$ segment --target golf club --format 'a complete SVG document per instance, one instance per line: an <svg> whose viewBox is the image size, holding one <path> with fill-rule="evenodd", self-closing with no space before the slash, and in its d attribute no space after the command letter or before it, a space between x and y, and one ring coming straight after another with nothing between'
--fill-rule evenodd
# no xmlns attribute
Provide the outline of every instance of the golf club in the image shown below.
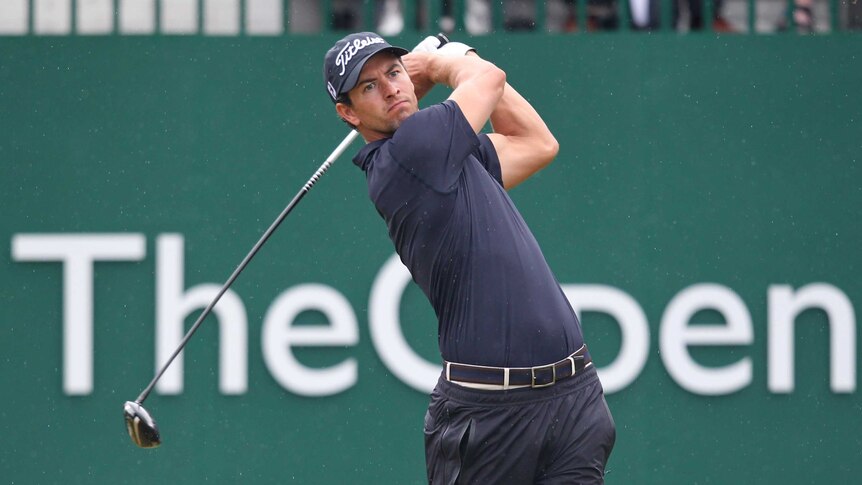
<svg viewBox="0 0 862 485"><path fill-rule="evenodd" d="M176 349L158 371L155 376L135 400L124 402L124 417L127 430L133 442L141 448L153 448L161 445L161 437L156 422L142 405L160 378L179 354L213 308L263 245L297 204L334 162L358 136L359 132L352 130L348 134L309 179L265 232L233 272L212 300L203 311L185 335ZM442 33L435 36L428 36L413 51L433 51L449 41Z"/></svg>

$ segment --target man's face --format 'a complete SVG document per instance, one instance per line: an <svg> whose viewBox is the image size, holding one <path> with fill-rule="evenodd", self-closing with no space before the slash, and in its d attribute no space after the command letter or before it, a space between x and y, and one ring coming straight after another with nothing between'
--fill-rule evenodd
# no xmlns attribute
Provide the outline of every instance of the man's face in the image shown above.
<svg viewBox="0 0 862 485"><path fill-rule="evenodd" d="M360 74L358 83L349 93L351 106L339 103L335 106L340 116L355 126L367 141L391 137L403 121L418 110L418 101L414 92L414 87L399 57L385 51L375 55L365 63Z"/></svg>

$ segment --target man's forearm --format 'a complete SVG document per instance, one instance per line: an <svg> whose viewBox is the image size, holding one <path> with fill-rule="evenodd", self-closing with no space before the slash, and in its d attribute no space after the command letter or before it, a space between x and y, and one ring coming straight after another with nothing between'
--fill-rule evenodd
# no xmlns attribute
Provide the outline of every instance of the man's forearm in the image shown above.
<svg viewBox="0 0 862 485"><path fill-rule="evenodd" d="M474 56L463 56L452 57L429 54L427 59L423 59L426 63L424 72L427 79L436 84L443 84L453 88L449 99L456 102L473 130L478 133L487 122L491 114L496 107L503 93L506 80L504 72L491 63Z"/></svg>
<svg viewBox="0 0 862 485"><path fill-rule="evenodd" d="M549 138L554 138L539 114L526 99L507 82L502 96L496 108L491 114L490 119L494 132L507 136L528 137L536 138L538 142L542 142Z"/></svg>
<svg viewBox="0 0 862 485"><path fill-rule="evenodd" d="M490 88L493 88L496 81L493 75L502 71L491 63L475 56L452 57L440 56L432 56L428 68L429 79L436 84L443 84L452 88L457 88L465 82L487 80Z"/></svg>
<svg viewBox="0 0 862 485"><path fill-rule="evenodd" d="M549 164L557 155L559 148L558 142L540 116L530 103L517 92L508 82L501 98L491 115L490 119L494 133L490 135L498 153L505 187L509 189L519 184Z"/></svg>
<svg viewBox="0 0 862 485"><path fill-rule="evenodd" d="M507 81L501 99L492 113L490 119L494 132L507 136L529 137L534 136L552 144L556 143L541 117L527 100L522 97ZM467 57L479 57L475 51L467 52Z"/></svg>

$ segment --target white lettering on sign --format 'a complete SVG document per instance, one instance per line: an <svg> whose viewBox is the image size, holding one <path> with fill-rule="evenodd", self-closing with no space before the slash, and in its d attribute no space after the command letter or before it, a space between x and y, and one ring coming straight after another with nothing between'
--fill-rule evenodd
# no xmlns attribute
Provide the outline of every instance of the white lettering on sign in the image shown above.
<svg viewBox="0 0 862 485"><path fill-rule="evenodd" d="M753 343L753 332L750 314L746 306L736 293L724 286L703 283L690 286L676 295L668 305L662 318L660 333L660 355L670 375L680 386L693 393L705 395L719 395L732 393L750 384L752 376L752 363L750 357L744 357L737 362L720 368L702 366L693 360L688 351L689 345L747 345ZM727 323L715 325L689 325L691 317L700 310L718 310L724 317Z"/></svg>
<svg viewBox="0 0 862 485"><path fill-rule="evenodd" d="M794 330L796 317L803 311L809 309L821 309L827 313L830 330L830 379L832 391L836 393L850 393L856 390L856 327L854 310L851 302L843 292L834 286L824 283L813 283L794 291L789 285L773 285L769 287L768 330L768 386L770 391L777 393L791 393L794 389L794 365L795 347ZM808 356L812 358L820 358L816 356Z"/></svg>
<svg viewBox="0 0 862 485"><path fill-rule="evenodd" d="M318 284L304 284L292 288L284 292L273 302L265 317L261 336L264 361L277 382L290 391L303 396L326 396L345 391L357 382L358 365L355 359L347 359L338 364L325 369L313 369L305 366L296 359L291 350L292 346L352 346L358 343L359 335L357 320L352 307L346 298L333 288ZM298 316L305 311L319 311L326 316L329 325L292 325Z"/></svg>
<svg viewBox="0 0 862 485"><path fill-rule="evenodd" d="M342 392L357 384L359 363L351 357L327 368L312 368L298 362L291 349L298 346L355 346L359 339L357 318L348 300L338 290L322 284L301 284L285 291L272 303L264 318L261 343L266 366L277 382L287 390L304 396L326 396ZM746 303L731 289L717 284L701 283L682 289L666 306L659 327L659 355L670 377L684 389L699 395L721 395L739 391L752 383L753 365L749 355L723 366L705 366L695 361L688 351L691 346L748 346L754 342L754 328ZM17 234L12 236L12 259L17 262L63 262L63 391L69 395L86 395L93 391L93 266L96 261L137 261L144 260L146 241L142 234ZM796 318L807 309L822 309L830 329L830 384L834 393L850 393L856 390L856 324L852 301L838 288L826 283L814 283L795 290L788 285L771 285L767 291L768 307L766 327L768 391L775 393L794 392L795 340ZM404 337L399 316L402 297L411 277L395 254L386 261L372 282L367 317L372 343L383 364L403 383L426 394L432 389L441 370L439 364L426 361L415 352ZM622 336L619 351L609 365L597 369L608 393L623 391L642 373L649 356L650 329L644 311L632 296L610 285L562 285L576 312L605 312L618 322ZM156 363L160 364L181 340L185 316L209 303L221 285L203 284L184 290L183 235L162 234L156 239ZM229 289L213 310L219 321L219 389L224 394L247 393L248 366L247 317L241 297ZM157 392L171 394L182 393L183 362L180 355L161 380ZM319 311L327 318L327 325L293 325L298 315L306 311ZM691 323L693 316L703 310L715 310L725 319L721 324ZM589 319L581 324L589 329Z"/></svg>
<svg viewBox="0 0 862 485"><path fill-rule="evenodd" d="M94 303L93 286L93 266L96 261L140 261L145 257L146 241L143 234L122 234L18 234L13 236L11 246L12 260L24 262L62 262L63 267L63 391L69 395L87 395L93 391L93 308Z"/></svg>
<svg viewBox="0 0 862 485"><path fill-rule="evenodd" d="M203 284L184 290L184 244L182 236L177 234L162 234L157 239L156 298L156 369L160 368L179 345L185 333L184 324L185 318L196 310L202 310L214 299L222 286L215 284ZM223 394L244 394L247 389L247 314L241 298L229 288L211 311L219 323L220 342L219 367L219 387ZM183 356L181 352L157 383L156 388L161 394L180 394L183 389Z"/></svg>

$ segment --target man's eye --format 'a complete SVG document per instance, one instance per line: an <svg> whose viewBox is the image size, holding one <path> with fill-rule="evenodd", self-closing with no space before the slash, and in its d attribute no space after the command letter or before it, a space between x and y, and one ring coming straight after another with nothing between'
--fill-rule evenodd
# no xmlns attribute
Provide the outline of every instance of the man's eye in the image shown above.
<svg viewBox="0 0 862 485"><path fill-rule="evenodd" d="M365 91L367 92L372 90L374 87L374 83L369 83L365 85L364 90Z"/></svg>
<svg viewBox="0 0 862 485"><path fill-rule="evenodd" d="M394 70L390 72L390 77L396 77L401 72L398 70Z"/></svg>

